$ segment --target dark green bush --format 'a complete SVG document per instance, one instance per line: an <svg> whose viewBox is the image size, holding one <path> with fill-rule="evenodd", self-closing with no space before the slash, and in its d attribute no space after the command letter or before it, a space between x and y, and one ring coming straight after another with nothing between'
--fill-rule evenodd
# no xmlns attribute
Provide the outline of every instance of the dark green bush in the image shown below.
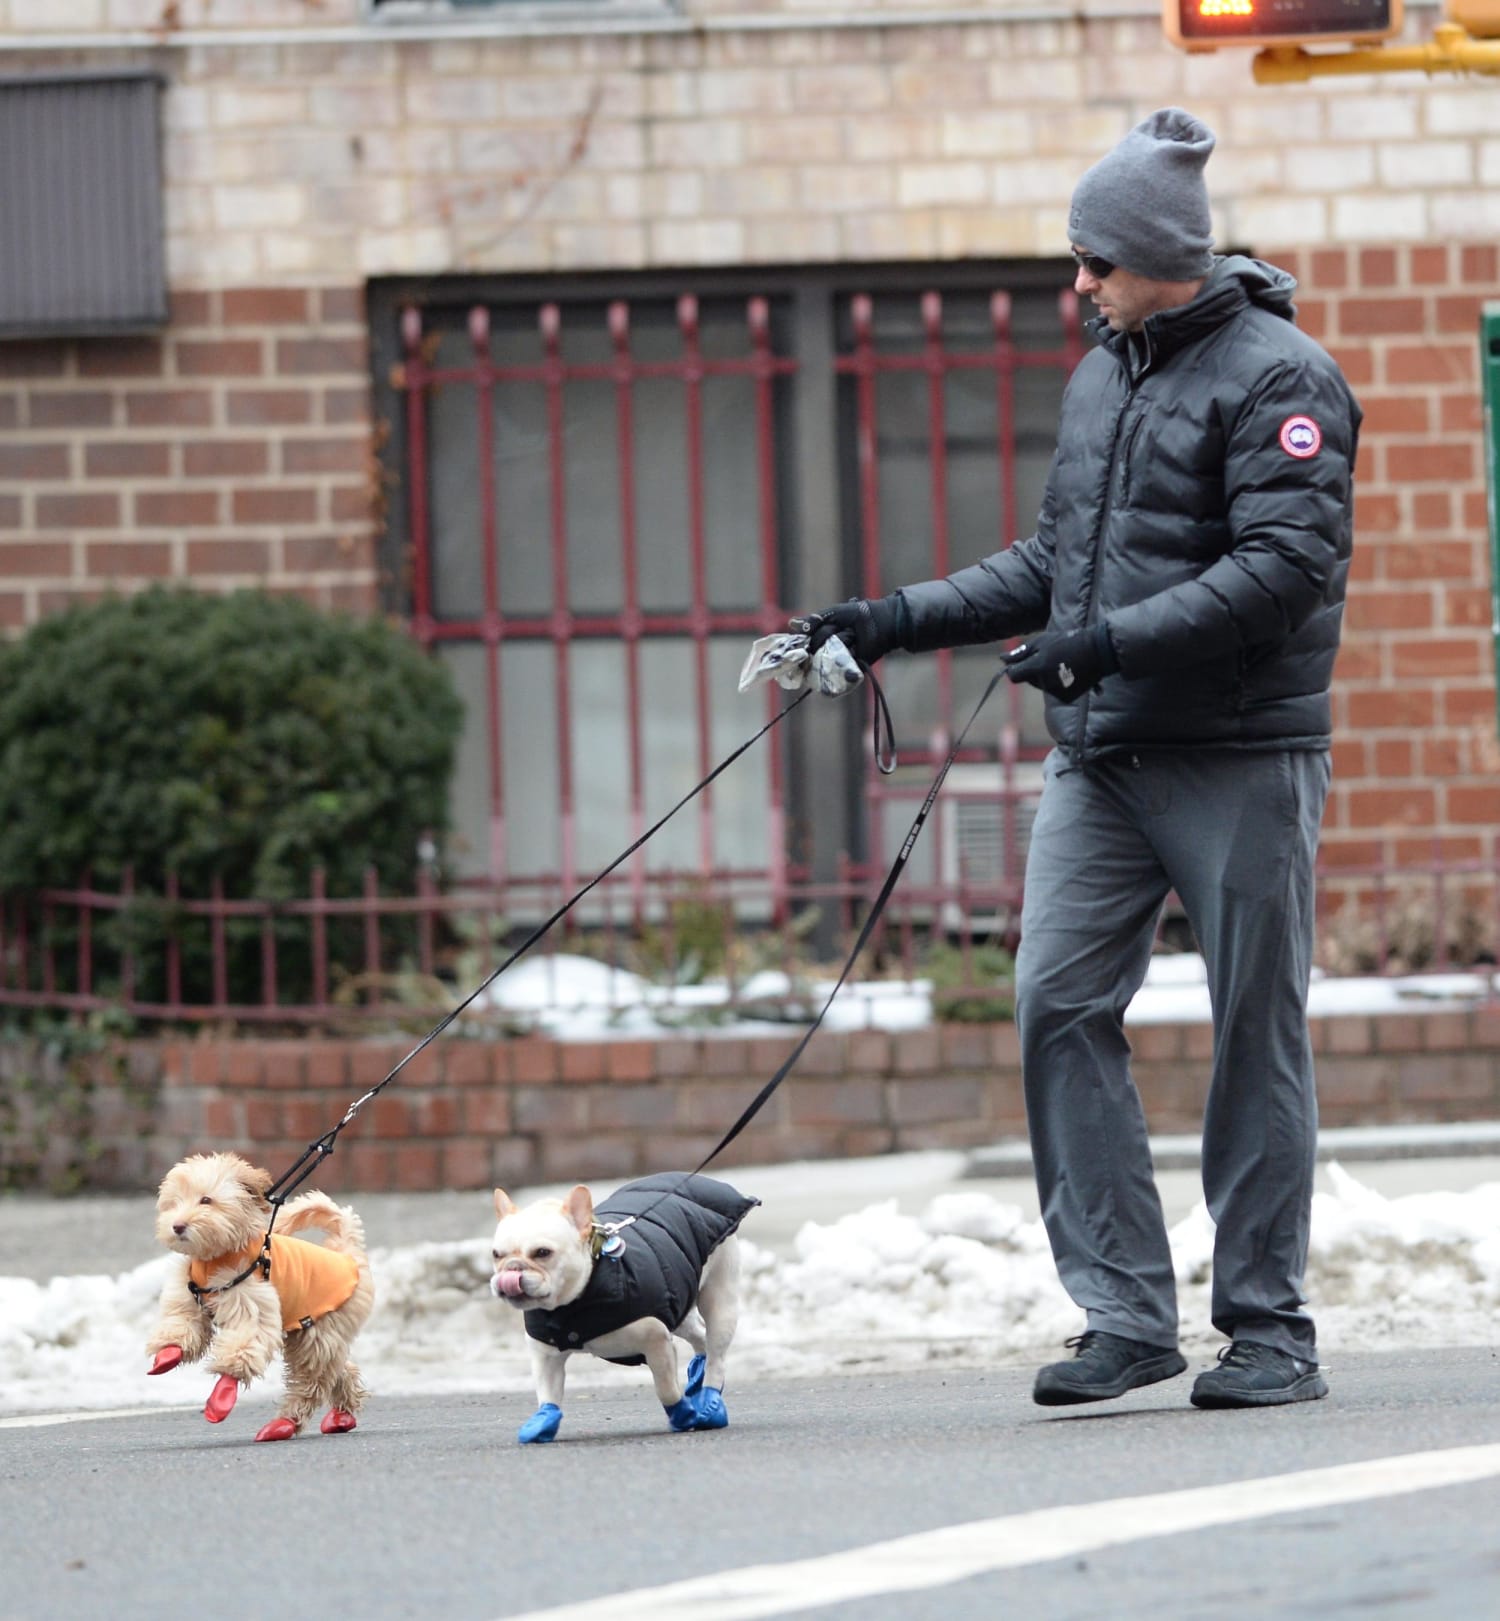
<svg viewBox="0 0 1500 1621"><path fill-rule="evenodd" d="M156 589L127 599L109 599L50 618L0 651L0 888L7 892L73 885L88 871L100 887L116 887L129 866L142 902L111 931L116 949L127 933L147 963L171 921L153 900L175 872L183 897L207 898L216 876L230 898L306 898L313 868L323 867L329 896L357 896L367 864L376 867L385 891L412 892L421 833L446 829L448 784L463 712L446 670L386 623L325 614L298 600L251 592L214 596ZM236 924L234 1000L260 1001L257 923ZM277 928L289 951L279 1001L298 996L296 957L305 956L306 924ZM201 976L209 930L202 924L199 944L184 939L185 971Z"/></svg>

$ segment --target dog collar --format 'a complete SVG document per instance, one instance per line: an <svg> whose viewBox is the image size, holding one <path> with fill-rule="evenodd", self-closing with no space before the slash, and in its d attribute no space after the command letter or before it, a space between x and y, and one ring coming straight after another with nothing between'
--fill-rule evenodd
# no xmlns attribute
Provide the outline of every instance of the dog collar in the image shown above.
<svg viewBox="0 0 1500 1621"><path fill-rule="evenodd" d="M269 1281L271 1274L271 1236L268 1228L263 1238L259 1251L245 1268L226 1284L210 1287L200 1286L189 1276L188 1288L193 1297L201 1303L205 1297L228 1291L247 1279L255 1270L260 1269L265 1280Z"/></svg>

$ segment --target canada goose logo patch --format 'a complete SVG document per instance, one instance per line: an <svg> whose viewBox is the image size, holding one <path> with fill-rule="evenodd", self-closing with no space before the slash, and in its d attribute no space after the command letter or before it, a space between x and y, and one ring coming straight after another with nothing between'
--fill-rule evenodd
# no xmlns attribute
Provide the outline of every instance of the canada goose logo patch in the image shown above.
<svg viewBox="0 0 1500 1621"><path fill-rule="evenodd" d="M1282 424L1279 434L1280 445L1287 454L1298 459L1306 459L1315 455L1321 447L1322 435L1318 424L1307 415L1293 415Z"/></svg>

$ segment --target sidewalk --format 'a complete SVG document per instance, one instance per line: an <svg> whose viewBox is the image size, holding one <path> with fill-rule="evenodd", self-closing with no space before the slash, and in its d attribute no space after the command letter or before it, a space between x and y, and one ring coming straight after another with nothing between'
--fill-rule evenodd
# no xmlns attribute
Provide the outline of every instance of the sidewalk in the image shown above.
<svg viewBox="0 0 1500 1621"><path fill-rule="evenodd" d="M1025 1143L1004 1143L970 1152L932 1152L726 1170L720 1175L763 1201L744 1231L758 1245L786 1255L805 1221L828 1223L894 1198L903 1213L918 1214L941 1193L983 1192L1035 1219L1037 1202ZM0 1195L0 1275L33 1278L124 1272L156 1257L153 1202L148 1195L53 1198L37 1195ZM1320 1135L1319 1161L1339 1160L1357 1179L1387 1198L1442 1189L1459 1193L1500 1179L1500 1121L1330 1130ZM338 1194L360 1210L372 1249L487 1237L494 1221L490 1195L484 1190L415 1194ZM1155 1137L1151 1139L1168 1225L1184 1217L1201 1198L1195 1137ZM521 1201L559 1188L515 1188L508 1190ZM615 1184L601 1178L592 1184L597 1198ZM1326 1169L1319 1169L1319 1189L1328 1187Z"/></svg>

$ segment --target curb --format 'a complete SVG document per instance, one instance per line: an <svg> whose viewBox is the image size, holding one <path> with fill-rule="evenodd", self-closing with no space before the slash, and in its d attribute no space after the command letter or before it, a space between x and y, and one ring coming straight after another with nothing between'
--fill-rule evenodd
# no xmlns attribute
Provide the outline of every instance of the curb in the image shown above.
<svg viewBox="0 0 1500 1621"><path fill-rule="evenodd" d="M1500 1156L1500 1120L1456 1123L1336 1128L1318 1133L1317 1161L1335 1160L1351 1162L1464 1157ZM1023 1140L1010 1140L972 1151L961 1174L964 1179L1005 1177L1032 1174L1030 1146ZM1194 1134L1152 1136L1149 1141L1155 1170L1194 1170L1201 1165L1201 1142Z"/></svg>

